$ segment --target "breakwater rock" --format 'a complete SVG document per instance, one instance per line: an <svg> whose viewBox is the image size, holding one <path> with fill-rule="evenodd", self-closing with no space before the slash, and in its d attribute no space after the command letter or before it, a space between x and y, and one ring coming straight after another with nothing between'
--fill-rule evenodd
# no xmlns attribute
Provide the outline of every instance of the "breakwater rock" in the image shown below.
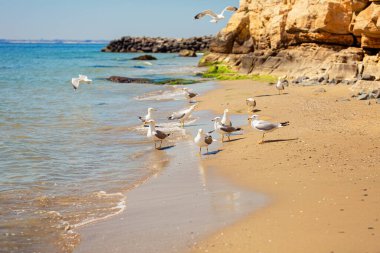
<svg viewBox="0 0 380 253"><path fill-rule="evenodd" d="M106 47L102 49L102 52L118 52L122 53L133 52L161 53L177 53L183 50L191 50L196 52L208 50L213 37L209 36L195 37L178 39L168 38L164 38L156 37L158 38L144 37L133 37L127 36L120 39L111 41Z"/></svg>

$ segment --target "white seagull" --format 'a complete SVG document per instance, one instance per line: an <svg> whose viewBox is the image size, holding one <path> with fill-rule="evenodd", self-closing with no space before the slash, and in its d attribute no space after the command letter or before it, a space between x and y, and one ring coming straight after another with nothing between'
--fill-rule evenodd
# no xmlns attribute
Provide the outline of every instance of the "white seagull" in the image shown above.
<svg viewBox="0 0 380 253"><path fill-rule="evenodd" d="M191 92L187 89L189 88L183 88L183 91L185 91L185 96L188 100L189 98L189 103L193 102L190 100L198 95L199 94L192 92Z"/></svg>
<svg viewBox="0 0 380 253"><path fill-rule="evenodd" d="M199 104L195 104L186 109L180 110L182 111L175 112L169 117L167 118L170 120L179 120L181 124L182 127L184 127L185 120L187 120L191 115L191 114L198 105Z"/></svg>
<svg viewBox="0 0 380 253"><path fill-rule="evenodd" d="M155 129L155 122L156 121L152 120L147 121L149 128L147 132L147 137L154 141L155 147L157 150L156 143L158 141L160 141L160 146L157 148L161 148L162 144L162 141L168 137L169 135L170 137L170 133L168 134L165 133L161 131Z"/></svg>
<svg viewBox="0 0 380 253"><path fill-rule="evenodd" d="M230 119L229 110L227 109L225 109L223 115L222 119L221 120L221 124L228 126L232 126L232 123Z"/></svg>
<svg viewBox="0 0 380 253"><path fill-rule="evenodd" d="M72 85L75 91L76 90L79 88L81 82L90 83L93 81L90 79L88 79L88 77L84 75L79 75L79 77L77 78L72 78L71 81Z"/></svg>
<svg viewBox="0 0 380 253"><path fill-rule="evenodd" d="M227 135L228 139L229 141L230 139L230 134L234 132L240 131L241 129L242 128L237 128L230 126L225 125L221 123L221 119L220 117L216 117L212 120L214 123L214 130L221 135L222 139L222 142L224 142L224 135Z"/></svg>
<svg viewBox="0 0 380 253"><path fill-rule="evenodd" d="M148 122L146 121L153 120L153 112L158 110L154 109L156 108L148 108L147 112L148 110L148 113L146 115L141 117L141 116L138 117L143 124L145 125Z"/></svg>
<svg viewBox="0 0 380 253"><path fill-rule="evenodd" d="M249 112L253 112L255 107L256 107L257 104L255 99L250 97L251 98L247 98L246 101L246 105L248 106L248 110Z"/></svg>
<svg viewBox="0 0 380 253"><path fill-rule="evenodd" d="M264 139L265 133L274 131L275 130L289 125L289 121L284 122L280 123L274 123L266 121L260 120L258 115L253 115L247 120L251 120L251 124L252 128L253 128L262 132L263 132L262 139L259 143L260 144L264 143Z"/></svg>
<svg viewBox="0 0 380 253"><path fill-rule="evenodd" d="M211 135L204 133L203 129L199 129L198 132L198 133L194 139L194 141L199 148L199 152L201 155L201 151L202 147L206 147L207 151L208 154L209 150L208 152L208 147L211 143L212 145L213 140Z"/></svg>
<svg viewBox="0 0 380 253"><path fill-rule="evenodd" d="M279 94L280 95L281 95L285 88L286 83L288 83L288 81L286 79L287 76L282 76L284 77L279 77L276 85L276 89L278 90Z"/></svg>
<svg viewBox="0 0 380 253"><path fill-rule="evenodd" d="M210 10L206 10L197 14L194 18L196 19L200 19L207 15L211 17L210 23L217 23L221 20L225 18L224 15L225 11L229 11L234 12L238 10L238 8L232 6L228 6L219 14L217 14Z"/></svg>

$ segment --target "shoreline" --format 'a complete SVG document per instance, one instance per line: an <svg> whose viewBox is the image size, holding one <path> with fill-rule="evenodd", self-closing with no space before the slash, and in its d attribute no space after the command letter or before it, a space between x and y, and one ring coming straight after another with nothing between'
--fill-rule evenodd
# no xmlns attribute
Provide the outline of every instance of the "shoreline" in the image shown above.
<svg viewBox="0 0 380 253"><path fill-rule="evenodd" d="M210 169L205 173L197 155L197 150L192 139L199 127L211 130L211 113L207 111L196 111L195 116L198 120L185 127L186 135L175 143L168 143L176 147L160 151L153 151L153 155L163 152L169 158L167 166L160 170L159 175L151 177L139 187L133 189L126 194L126 208L121 214L114 216L109 219L90 224L79 228L78 232L81 236L81 241L73 252L123 252L127 250L133 252L182 252L191 248L204 238L221 228L237 221L242 217L247 215L254 210L263 206L267 202L264 195L235 186L219 175L217 169ZM209 159L212 155L202 156L202 159ZM217 144L213 147L217 151Z"/></svg>
<svg viewBox="0 0 380 253"><path fill-rule="evenodd" d="M262 115L261 119L277 122L290 121L290 126L275 131L266 135L266 139L271 141L261 145L257 143L262 135L246 125L242 128L246 131L241 140L223 144L223 151L203 163L206 169L216 166L221 174L238 185L269 195L274 202L232 225L224 228L214 234L192 249L191 252L281 252L285 249L290 252L378 252L380 244L376 237L380 222L380 217L377 211L380 207L379 171L379 162L377 158L380 151L380 106L375 104L368 106L365 102L354 99L346 101L350 94L349 86L317 86L307 87L291 86L286 89L286 95L278 96L274 87L267 84L249 81L227 81L221 82L218 88L203 95L200 99L206 102L200 104L199 111L206 108L220 114L227 106L232 114L246 114L245 98L255 97L258 104L256 108L262 110L256 114ZM322 87L327 92L317 92Z"/></svg>

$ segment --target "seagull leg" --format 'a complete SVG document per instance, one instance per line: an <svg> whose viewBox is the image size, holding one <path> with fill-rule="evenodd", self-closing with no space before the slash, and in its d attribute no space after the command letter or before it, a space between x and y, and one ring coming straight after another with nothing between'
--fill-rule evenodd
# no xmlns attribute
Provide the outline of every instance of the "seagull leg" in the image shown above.
<svg viewBox="0 0 380 253"><path fill-rule="evenodd" d="M156 145L156 141L154 141L155 149L157 149Z"/></svg>
<svg viewBox="0 0 380 253"><path fill-rule="evenodd" d="M222 135L222 144L224 141L224 135L222 133L221 137Z"/></svg>
<svg viewBox="0 0 380 253"><path fill-rule="evenodd" d="M230 134L228 134L227 137L228 137L228 141L230 141Z"/></svg>
<svg viewBox="0 0 380 253"><path fill-rule="evenodd" d="M199 155L201 155L201 146L199 149Z"/></svg>
<svg viewBox="0 0 380 253"><path fill-rule="evenodd" d="M265 131L264 133L263 131L262 139L259 143L259 144L263 144L264 142Z"/></svg>
<svg viewBox="0 0 380 253"><path fill-rule="evenodd" d="M208 146L205 148L207 149L207 153L209 153Z"/></svg>
<svg viewBox="0 0 380 253"><path fill-rule="evenodd" d="M163 147L162 146L162 143L163 141L161 139L159 148Z"/></svg>

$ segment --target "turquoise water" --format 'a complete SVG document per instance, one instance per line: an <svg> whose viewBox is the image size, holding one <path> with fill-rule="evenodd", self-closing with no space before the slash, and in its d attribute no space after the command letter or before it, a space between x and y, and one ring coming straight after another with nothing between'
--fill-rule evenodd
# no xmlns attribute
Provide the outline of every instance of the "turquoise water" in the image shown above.
<svg viewBox="0 0 380 253"><path fill-rule="evenodd" d="M185 105L183 96L179 89L145 84L118 84L109 82L104 79L111 75L160 79L176 77L193 78L199 58L180 58L173 54L156 54L158 61L152 61L152 66L129 60L137 54L109 54L99 52L103 45L25 44L0 44L0 238L0 252L70 252L79 238L75 231L75 227L121 212L125 204L124 193L149 176L155 168L149 168L148 161L161 159L150 155L153 146L145 139L145 130L139 126L137 115L146 115L146 107L159 107L158 120L164 120L170 112ZM70 80L79 74L86 74L93 80L93 84L82 84L76 92L72 89ZM200 90L205 89L198 86L192 87Z"/></svg>

